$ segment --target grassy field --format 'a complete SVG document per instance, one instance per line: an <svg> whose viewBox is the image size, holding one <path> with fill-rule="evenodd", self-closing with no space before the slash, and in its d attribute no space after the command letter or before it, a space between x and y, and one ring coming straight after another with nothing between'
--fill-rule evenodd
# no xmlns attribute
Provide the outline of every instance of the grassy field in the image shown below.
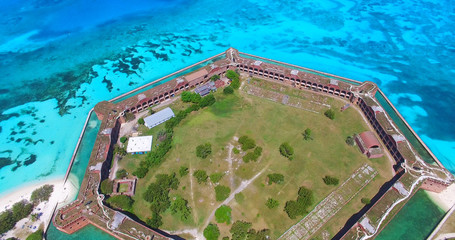
<svg viewBox="0 0 455 240"><path fill-rule="evenodd" d="M379 175L332 219L322 228L332 234L337 231L353 213L361 208L360 197L373 197L380 185L391 177L389 161L385 157L369 161L356 147L348 146L345 142L346 137L370 129L355 108L350 108L341 113L337 110L346 103L342 101L319 95L315 98L308 97L309 93L304 93L306 99L321 108L321 104L315 103L315 99L326 105L330 104L336 111L336 120L330 120L321 113L314 113L253 96L239 89L234 95L226 96L216 92L217 103L205 109L192 113L175 128L173 147L160 167L151 169L145 178L138 180L134 208L138 217L144 220L152 215L148 203L141 198L149 184L155 180L155 174L177 172L181 166L187 166L191 173L180 179L179 189L171 192L173 196L179 195L186 199L192 210L192 219L182 222L178 216L173 216L169 210L163 215L164 225L160 228L168 230L198 229L201 233L210 215L221 203L215 200L214 184L210 182L198 184L192 173L197 170L205 170L208 175L215 173L225 173L219 184L230 187L232 193L245 181L264 171L242 191L244 199L238 202L234 199L227 204L232 208L232 221L241 220L252 222L256 230L267 228L272 230L273 240L301 219L290 219L283 210L286 201L295 200L299 186L305 186L313 190L315 198L313 207L337 187L325 185L322 178L327 175L335 176L342 182L361 166L366 163L378 170ZM263 153L257 162L242 163L243 152L237 153L229 152L230 143L240 150L239 144L233 138L247 135L256 141L256 145L263 147ZM123 158L118 164L131 173L145 155L130 155ZM289 142L295 151L295 158L291 161L280 155L278 148L282 142ZM212 146L212 154L206 159L196 158L196 146L209 142ZM266 176L271 173L279 173L285 175L284 184L266 185ZM279 207L269 210L264 203L271 197L279 201ZM159 126L153 129L139 128L143 135L155 134L164 126ZM222 236L230 236L229 232L230 226L218 223ZM312 130L313 140L304 140L302 134L307 127ZM174 110L185 108L179 100L171 106ZM233 161L227 161L230 154ZM286 94L292 90L284 90ZM267 88L272 89L268 83ZM214 218L209 222L215 222Z"/></svg>

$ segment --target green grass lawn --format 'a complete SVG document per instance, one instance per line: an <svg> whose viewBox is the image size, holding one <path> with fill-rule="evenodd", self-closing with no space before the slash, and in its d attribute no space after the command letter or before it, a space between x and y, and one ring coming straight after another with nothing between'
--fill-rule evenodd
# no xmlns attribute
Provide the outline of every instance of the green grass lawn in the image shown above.
<svg viewBox="0 0 455 240"><path fill-rule="evenodd" d="M177 216L172 216L169 210L163 216L164 225L160 228L167 230L180 230L190 228L199 228L202 232L207 217L221 204L215 200L215 185L209 181L200 185L191 174L197 170L205 170L208 175L215 173L225 173L219 184L230 187L232 194L243 180L248 180L262 170L265 171L241 192L244 197L240 204L234 199L227 204L232 208L232 221L241 220L252 222L255 229L271 228L274 240L300 219L290 219L283 210L286 201L295 200L299 186L305 186L313 190L315 197L314 206L337 187L324 185L322 178L327 175L337 177L341 183L363 164L368 163L379 171L379 175L360 193L361 197L372 197L376 189L391 176L389 162L385 157L371 161L362 155L356 146L352 147L345 143L346 137L370 129L356 110L352 107L341 113L337 110L346 102L318 95L317 99L323 99L325 104L329 103L336 112L336 120L330 120L321 113L313 113L250 95L240 90L233 95L226 96L216 92L217 103L207 108L192 113L175 128L173 147L160 167L151 169L145 178L138 180L136 191L134 207L136 215L143 220L151 216L148 203L142 200L142 195L150 183L155 181L155 174L177 172L182 165L190 168L190 174L181 178L178 190L171 191L171 195L179 195L186 199L192 210L193 219L183 222ZM239 154L233 154L232 169L227 159L230 144L240 146L232 138L247 135L255 140L257 145L263 148L262 155L257 162L242 163L241 158L245 153L240 150ZM336 215L331 223L341 227L346 219L361 207L360 200L354 204L348 206L348 210L342 209L343 215ZM125 168L130 174L146 155L129 155L119 162L121 168ZM212 144L212 154L206 159L196 158L195 147L207 142ZM295 159L291 161L279 154L279 145L288 141L295 151ZM266 185L266 174L279 173L285 175L284 184ZM270 210L264 203L271 197L279 201L279 207ZM311 129L314 140L307 141L303 139L302 132L307 128ZM218 224L222 236L229 236L230 225ZM140 129L145 135L158 133L162 125L152 130Z"/></svg>
<svg viewBox="0 0 455 240"><path fill-rule="evenodd" d="M127 192L128 190L128 184L126 183L123 183L119 184L119 191L120 193Z"/></svg>

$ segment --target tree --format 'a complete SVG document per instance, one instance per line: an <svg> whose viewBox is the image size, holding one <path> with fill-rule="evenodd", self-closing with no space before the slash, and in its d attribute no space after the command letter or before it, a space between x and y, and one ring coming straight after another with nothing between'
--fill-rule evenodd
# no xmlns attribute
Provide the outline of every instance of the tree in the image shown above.
<svg viewBox="0 0 455 240"><path fill-rule="evenodd" d="M152 107L149 107L148 110L149 114L151 115L157 112L155 110L154 111Z"/></svg>
<svg viewBox="0 0 455 240"><path fill-rule="evenodd" d="M106 201L109 205L113 206L113 207L129 211L132 211L132 208L134 201L130 196L124 195L117 195L109 198Z"/></svg>
<svg viewBox="0 0 455 240"><path fill-rule="evenodd" d="M193 175L197 180L199 184L207 182L208 176L206 172L207 171L202 170L198 170L194 172Z"/></svg>
<svg viewBox="0 0 455 240"><path fill-rule="evenodd" d="M43 239L43 235L44 233L42 229L38 229L38 230L29 235L26 239L27 240L41 240Z"/></svg>
<svg viewBox="0 0 455 240"><path fill-rule="evenodd" d="M201 99L199 103L199 107L202 108L213 105L216 101L216 100L213 94L210 94L206 96Z"/></svg>
<svg viewBox="0 0 455 240"><path fill-rule="evenodd" d="M244 151L251 149L252 149L256 146L255 141L247 136L241 136L238 141L241 145L241 149Z"/></svg>
<svg viewBox="0 0 455 240"><path fill-rule="evenodd" d="M230 232L232 235L232 240L242 240L246 239L248 232L252 225L250 222L241 221L238 221L234 222L230 230Z"/></svg>
<svg viewBox="0 0 455 240"><path fill-rule="evenodd" d="M207 158L211 153L212 152L211 145L210 143L204 143L206 144L202 144L196 147L196 156L199 157L203 159Z"/></svg>
<svg viewBox="0 0 455 240"><path fill-rule="evenodd" d="M270 209L276 208L279 204L278 200L276 200L272 198L268 198L268 200L267 200L265 205Z"/></svg>
<svg viewBox="0 0 455 240"><path fill-rule="evenodd" d="M211 82L212 81L215 81L220 79L220 76L216 74L210 77Z"/></svg>
<svg viewBox="0 0 455 240"><path fill-rule="evenodd" d="M114 150L114 154L116 154L120 156L125 156L127 153L128 152L124 149L126 148L122 148L116 145L115 144Z"/></svg>
<svg viewBox="0 0 455 240"><path fill-rule="evenodd" d="M145 123L145 122L143 118L139 118L137 122L139 123L137 124L144 125Z"/></svg>
<svg viewBox="0 0 455 240"><path fill-rule="evenodd" d="M248 161L253 161L255 162L261 156L262 152L262 148L260 147L256 147L253 152L249 152L245 155L243 157L243 161L246 163L250 162Z"/></svg>
<svg viewBox="0 0 455 240"><path fill-rule="evenodd" d="M158 213L154 212L152 212L152 217L147 219L146 221L147 225L151 226L153 228L158 228L163 224L162 219L162 218Z"/></svg>
<svg viewBox="0 0 455 240"><path fill-rule="evenodd" d="M126 170L124 169L120 169L122 170L118 170L116 174L116 178L121 179L125 178L125 176L126 178L128 174Z"/></svg>
<svg viewBox="0 0 455 240"><path fill-rule="evenodd" d="M311 190L304 187L300 187L298 192L298 196L296 201L288 201L286 202L284 210L291 219L295 219L297 216L301 216L307 213L307 208L308 208L312 205L313 201L313 194Z"/></svg>
<svg viewBox="0 0 455 240"><path fill-rule="evenodd" d="M239 74L232 70L227 70L225 75L228 79L233 80L233 79L237 79L239 78Z"/></svg>
<svg viewBox="0 0 455 240"><path fill-rule="evenodd" d="M325 116L332 120L336 119L335 118L335 111L332 109L330 109L324 112L324 114Z"/></svg>
<svg viewBox="0 0 455 240"><path fill-rule="evenodd" d="M179 196L177 196L175 200L172 203L170 207L171 212L174 214L180 214L180 217L182 221L183 221L187 220L190 216L191 214L191 210L189 206L188 205L188 201L183 198Z"/></svg>
<svg viewBox="0 0 455 240"><path fill-rule="evenodd" d="M362 198L361 201L363 204L367 205L371 203L371 199L367 198Z"/></svg>
<svg viewBox="0 0 455 240"><path fill-rule="evenodd" d="M113 182L108 179L106 179L102 181L100 185L100 189L103 194L107 195L112 194L113 190Z"/></svg>
<svg viewBox="0 0 455 240"><path fill-rule="evenodd" d="M238 89L239 89L240 85L240 79L238 78L234 79L233 79L230 85L231 86L233 87L231 88Z"/></svg>
<svg viewBox="0 0 455 240"><path fill-rule="evenodd" d="M325 176L323 179L324 183L327 185L338 185L339 181L340 180L336 178L331 176Z"/></svg>
<svg viewBox="0 0 455 240"><path fill-rule="evenodd" d="M225 186L219 185L215 187L216 202L217 201L222 201L228 198L230 194L231 191L229 187Z"/></svg>
<svg viewBox="0 0 455 240"><path fill-rule="evenodd" d="M210 175L210 179L213 183L217 183L221 180L224 175L223 173L214 173Z"/></svg>
<svg viewBox="0 0 455 240"><path fill-rule="evenodd" d="M54 189L54 186L52 185L47 185L47 184L33 191L31 196L30 201L34 202L35 204L40 202L47 201L48 201Z"/></svg>
<svg viewBox="0 0 455 240"><path fill-rule="evenodd" d="M228 86L223 89L223 93L227 95L235 93L234 92L234 88L232 86Z"/></svg>
<svg viewBox="0 0 455 240"><path fill-rule="evenodd" d="M347 144L351 146L354 146L355 144L354 138L352 136L348 136L345 141L346 141Z"/></svg>
<svg viewBox="0 0 455 240"><path fill-rule="evenodd" d="M122 136L120 139L120 141L121 143L125 143L126 142L128 138L126 136Z"/></svg>
<svg viewBox="0 0 455 240"><path fill-rule="evenodd" d="M189 172L189 171L188 167L182 166L181 166L179 170L179 173L180 177L186 176Z"/></svg>
<svg viewBox="0 0 455 240"><path fill-rule="evenodd" d="M210 223L204 230L203 233L204 237L208 240L217 240L219 238L220 234L220 232L218 226L215 224Z"/></svg>
<svg viewBox="0 0 455 240"><path fill-rule="evenodd" d="M138 168L132 173L133 175L139 177L137 178L141 178L145 177L146 173L147 175L148 169L149 168L143 167L142 166Z"/></svg>
<svg viewBox="0 0 455 240"><path fill-rule="evenodd" d="M290 143L285 142L280 145L279 150L281 154L282 155L290 160L293 160L294 156L294 149L288 144Z"/></svg>
<svg viewBox="0 0 455 240"><path fill-rule="evenodd" d="M302 134L304 138L304 140L313 140L312 136L311 135L312 131L310 130L312 129L306 128L304 132L303 134L302 132Z"/></svg>
<svg viewBox="0 0 455 240"><path fill-rule="evenodd" d="M231 218L231 213L232 209L228 206L224 205L221 205L215 212L215 218L218 223L223 223L230 224Z"/></svg>
<svg viewBox="0 0 455 240"><path fill-rule="evenodd" d="M135 119L135 115L134 114L130 112L126 112L124 116L125 116L125 118L126 122L127 122L131 121Z"/></svg>
<svg viewBox="0 0 455 240"><path fill-rule="evenodd" d="M188 91L183 91L181 95L181 100L184 102L191 102L192 93Z"/></svg>
<svg viewBox="0 0 455 240"><path fill-rule="evenodd" d="M284 176L282 174L274 173L273 174L269 174L267 175L268 179L268 185L271 185L272 183L281 184L284 182Z"/></svg>

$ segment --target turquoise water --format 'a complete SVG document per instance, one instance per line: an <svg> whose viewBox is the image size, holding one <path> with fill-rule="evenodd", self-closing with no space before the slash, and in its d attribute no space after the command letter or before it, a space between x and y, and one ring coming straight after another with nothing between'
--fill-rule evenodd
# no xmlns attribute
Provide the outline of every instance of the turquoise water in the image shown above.
<svg viewBox="0 0 455 240"><path fill-rule="evenodd" d="M369 80L377 83L408 122L445 166L455 173L455 111L450 111L455 103L455 95L452 91L455 86L455 38L453 34L455 6L452 1L414 0L392 1L367 0L363 1L331 0L290 1L252 0L248 1L208 0L193 1L133 0L129 1L113 0L19 0L0 2L0 195L31 181L49 179L64 175L88 112L97 102L110 99L185 67L224 51L231 46L244 52L317 70L361 81ZM82 175L85 168L79 167Z"/></svg>
<svg viewBox="0 0 455 240"><path fill-rule="evenodd" d="M455 96L450 90L455 84L451 79L455 78L454 36L453 5L451 1L362 1L331 0L321 1L250 1L234 2L225 0L215 1L157 1L133 0L128 2L100 0L95 2L87 0L77 1L20 0L0 2L0 17L0 70L0 143L0 194L34 180L43 180L64 175L87 112L99 101L110 99L163 76L224 51L231 46L245 52L362 81L369 80L377 83L411 125L445 166L454 171L455 141L455 128L450 120L455 118L455 111L447 111L455 102ZM211 9L211 14L205 14L207 9Z"/></svg>
<svg viewBox="0 0 455 240"><path fill-rule="evenodd" d="M52 240L77 240L81 239L88 240L94 239L92 240L113 240L117 238L115 238L99 229L92 225L89 225L85 227L77 232L73 234L69 235L62 232L57 229L56 229L53 225L49 227L47 234L47 239Z"/></svg>
<svg viewBox="0 0 455 240"><path fill-rule="evenodd" d="M375 239L380 240L410 239L426 239L431 233L434 228L444 216L445 212L434 204L427 194L424 190L419 190L392 220L379 234Z"/></svg>

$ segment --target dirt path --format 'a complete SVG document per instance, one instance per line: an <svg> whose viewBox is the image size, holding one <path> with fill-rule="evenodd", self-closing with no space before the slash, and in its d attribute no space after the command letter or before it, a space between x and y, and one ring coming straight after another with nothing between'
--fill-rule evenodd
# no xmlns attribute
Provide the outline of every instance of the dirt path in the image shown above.
<svg viewBox="0 0 455 240"><path fill-rule="evenodd" d="M235 188L234 187L234 174L232 164L232 151L234 147L232 144L229 144L228 149L228 158L225 160L227 161L229 165L230 181L231 189Z"/></svg>
<svg viewBox="0 0 455 240"><path fill-rule="evenodd" d="M190 185L191 199L193 207L193 218L194 222L196 222L198 221L198 217L196 209L195 201L194 200L193 183L193 171L190 163L189 167L189 171Z"/></svg>
<svg viewBox="0 0 455 240"><path fill-rule="evenodd" d="M210 222L213 219L216 209L223 205L227 205L235 196L237 194L241 192L247 187L269 167L270 163L266 166L259 172L254 176L251 179L242 181L239 187L233 191L227 199L226 199L221 203L217 205L211 213L207 220L205 222L201 229L205 229L205 228Z"/></svg>
<svg viewBox="0 0 455 240"><path fill-rule="evenodd" d="M119 158L118 155L115 155L114 157L113 166L111 166L111 169L109 174L109 178L112 182L116 177L116 173L118 170L118 162Z"/></svg>

